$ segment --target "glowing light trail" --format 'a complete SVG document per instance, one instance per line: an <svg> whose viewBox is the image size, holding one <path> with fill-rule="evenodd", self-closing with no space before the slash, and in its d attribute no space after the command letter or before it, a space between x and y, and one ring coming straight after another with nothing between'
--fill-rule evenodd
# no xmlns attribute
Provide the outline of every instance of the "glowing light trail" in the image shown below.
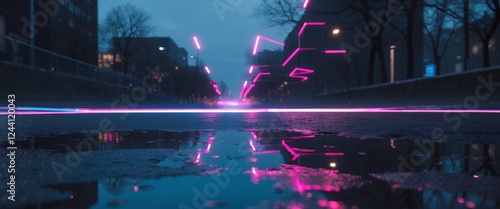
<svg viewBox="0 0 500 209"><path fill-rule="evenodd" d="M258 51L258 49L260 42L261 39L278 45L285 46L285 44L281 42L265 37L260 35L258 35L254 44L254 49L253 47L252 55L256 55Z"/></svg>
<svg viewBox="0 0 500 209"><path fill-rule="evenodd" d="M198 50L201 50L201 46L199 41L197 37L198 36L193 36L193 39Z"/></svg>
<svg viewBox="0 0 500 209"><path fill-rule="evenodd" d="M310 0L305 0L303 4L303 8L306 9L308 7L309 3Z"/></svg>
<svg viewBox="0 0 500 209"><path fill-rule="evenodd" d="M500 110L489 110L485 109L475 110L474 109L468 110L444 109L405 109L383 108L293 108L289 109L281 108L245 108L225 109L211 108L187 109L178 108L180 109L170 108L126 108L76 108L76 110L71 112L67 111L16 111L16 114L21 115L52 115L83 114L121 114L125 113L140 114L164 114L187 113L269 113L346 113L465 113L488 114L500 114ZM7 115L7 112L0 112L0 115ZM248 87L251 89L253 84Z"/></svg>
<svg viewBox="0 0 500 209"><path fill-rule="evenodd" d="M328 54L345 54L346 52L346 50L325 50L325 53Z"/></svg>
<svg viewBox="0 0 500 209"><path fill-rule="evenodd" d="M212 74L211 73L210 69L206 66L204 68L208 74Z"/></svg>

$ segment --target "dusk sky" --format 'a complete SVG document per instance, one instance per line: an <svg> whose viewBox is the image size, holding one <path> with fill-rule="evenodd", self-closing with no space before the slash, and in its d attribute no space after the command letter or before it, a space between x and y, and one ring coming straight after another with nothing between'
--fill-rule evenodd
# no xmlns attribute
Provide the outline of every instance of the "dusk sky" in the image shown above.
<svg viewBox="0 0 500 209"><path fill-rule="evenodd" d="M191 37L196 34L200 39L202 46L200 57L212 70L212 79L218 81L223 81L227 83L234 97L238 97L242 85L249 67L246 63L246 54L252 49L256 35L263 35L276 40L283 41L287 36L289 29L281 28L264 28L262 22L250 17L252 13L252 9L260 3L260 0L243 0L237 5L233 6L227 2L239 2L232 0L167 0L163 1L155 0L144 0L140 1L128 0L108 0L104 1L98 1L99 5L99 20L102 21L109 10L114 6L130 3L135 5L141 8L151 15L151 23L156 27L156 31L152 36L163 37L171 37L180 47L184 47L188 52L189 55L196 55L196 51ZM234 9L223 14L221 19L213 3L218 1L221 2ZM269 43L263 42L260 49L277 49L279 46ZM189 63L194 65L194 61Z"/></svg>

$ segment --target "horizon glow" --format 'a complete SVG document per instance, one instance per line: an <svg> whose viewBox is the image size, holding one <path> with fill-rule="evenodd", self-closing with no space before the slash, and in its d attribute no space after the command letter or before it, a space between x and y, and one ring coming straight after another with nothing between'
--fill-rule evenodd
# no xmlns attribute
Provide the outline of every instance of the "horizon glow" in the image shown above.
<svg viewBox="0 0 500 209"><path fill-rule="evenodd" d="M301 28L298 33L299 38L300 37L304 31L307 26L323 26L327 24L324 22L304 22Z"/></svg>
<svg viewBox="0 0 500 209"><path fill-rule="evenodd" d="M303 80L301 82L308 80L308 77L304 75L306 75L314 73L314 70L302 68L295 68L289 75L289 77L294 78L299 78ZM302 72L297 72L297 71L301 71Z"/></svg>
<svg viewBox="0 0 500 209"><path fill-rule="evenodd" d="M208 108L127 108L75 108L75 111L16 111L16 114L21 115L61 115L84 114L121 114L125 113L140 114L164 114L187 113L465 113L488 114L500 114L500 110L487 109L477 110L479 109L474 110L440 109L398 109L391 107L393 108L289 108L291 109L283 108L242 108L230 109ZM0 115L7 115L8 113L4 112L0 112ZM252 83L249 88L253 85Z"/></svg>
<svg viewBox="0 0 500 209"><path fill-rule="evenodd" d="M197 37L198 36L193 36L194 41L196 46L198 50L201 50L201 46L199 41Z"/></svg>

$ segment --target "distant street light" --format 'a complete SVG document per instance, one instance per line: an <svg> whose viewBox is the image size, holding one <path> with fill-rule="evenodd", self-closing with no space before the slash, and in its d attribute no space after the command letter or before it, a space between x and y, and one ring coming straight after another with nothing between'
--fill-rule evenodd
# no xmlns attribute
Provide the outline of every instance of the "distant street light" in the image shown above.
<svg viewBox="0 0 500 209"><path fill-rule="evenodd" d="M335 35L341 34L340 33L340 29L336 28L332 30L332 34Z"/></svg>
<svg viewBox="0 0 500 209"><path fill-rule="evenodd" d="M161 51L164 51L166 49L163 47L159 47L160 52Z"/></svg>

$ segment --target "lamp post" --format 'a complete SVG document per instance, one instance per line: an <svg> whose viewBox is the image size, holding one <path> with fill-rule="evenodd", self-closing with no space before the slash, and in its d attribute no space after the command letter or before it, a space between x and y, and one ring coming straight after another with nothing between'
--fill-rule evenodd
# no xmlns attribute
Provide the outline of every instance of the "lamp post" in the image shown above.
<svg viewBox="0 0 500 209"><path fill-rule="evenodd" d="M327 93L328 91L328 79L327 60L327 54L330 54L343 53L343 50L327 50L327 43L329 35L335 37L341 34L341 29L336 27L335 27L325 31L325 38L323 46L324 46L324 93ZM347 83L347 87L349 90L349 73L348 71Z"/></svg>
<svg viewBox="0 0 500 209"><path fill-rule="evenodd" d="M394 63L395 56L394 51L396 47L395 45L391 45L390 48L390 82L393 83L394 83L394 72L395 68Z"/></svg>

